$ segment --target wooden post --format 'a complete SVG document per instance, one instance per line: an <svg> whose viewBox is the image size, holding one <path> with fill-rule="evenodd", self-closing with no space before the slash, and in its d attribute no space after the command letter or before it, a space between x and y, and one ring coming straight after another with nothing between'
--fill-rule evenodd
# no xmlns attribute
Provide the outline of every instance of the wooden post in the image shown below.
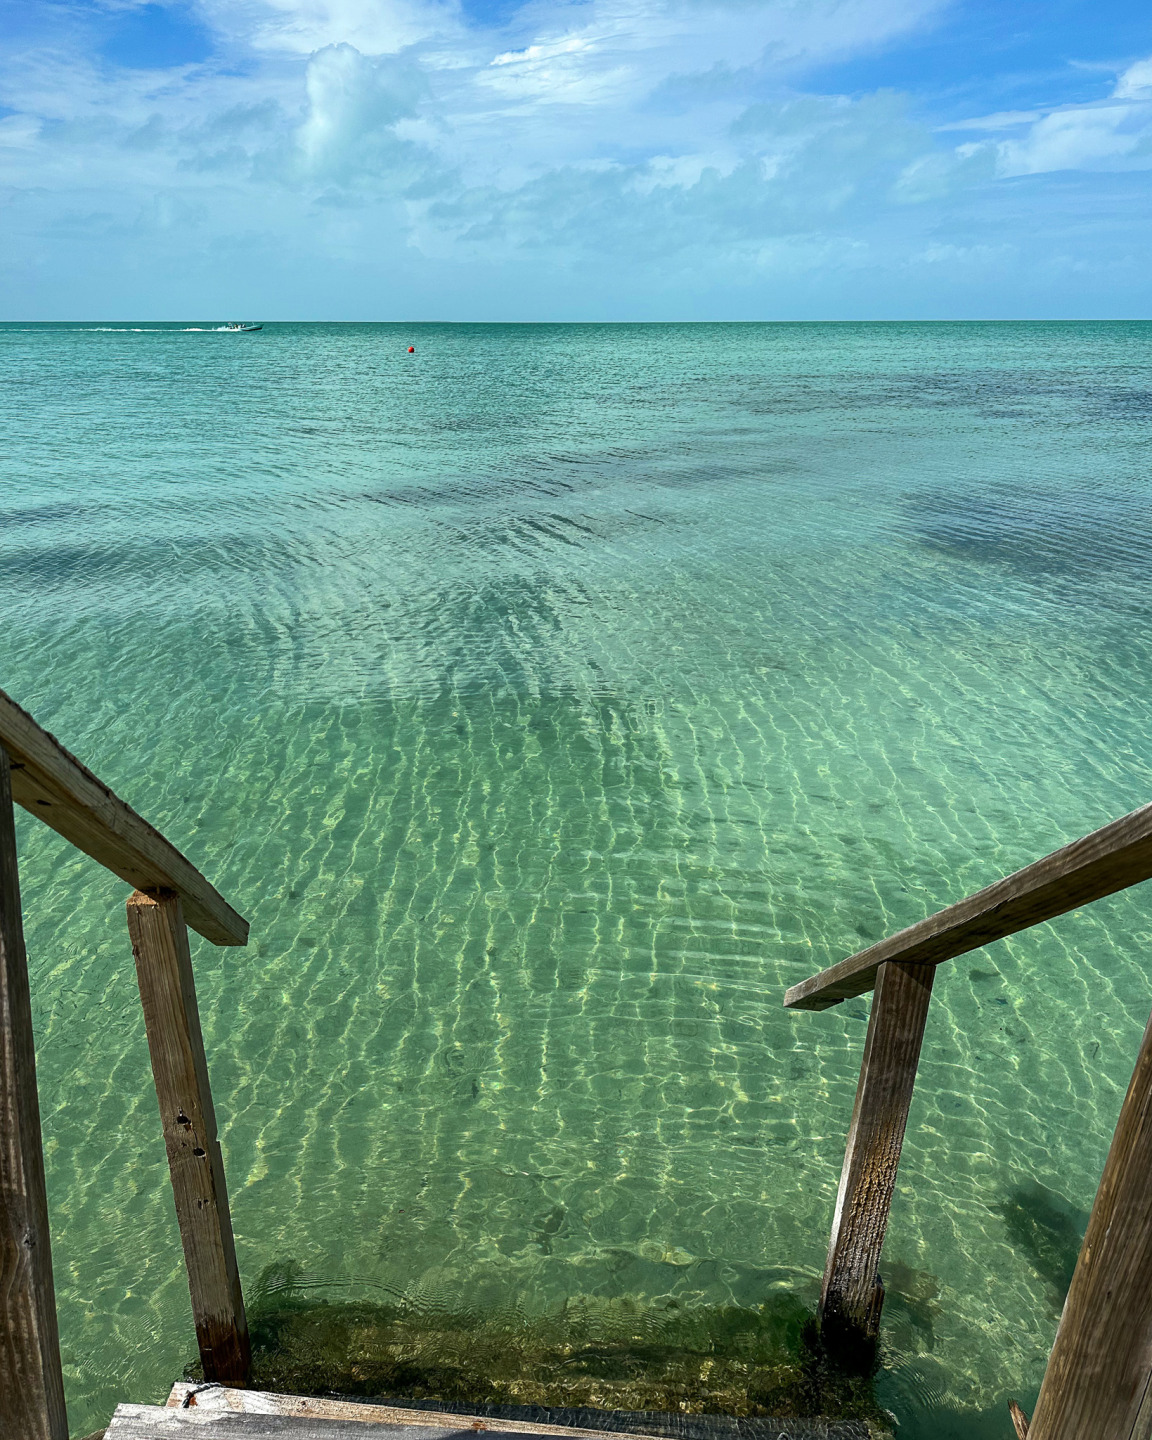
<svg viewBox="0 0 1152 1440"><path fill-rule="evenodd" d="M885 962L878 969L860 1076L839 1189L820 1304L821 1332L827 1347L845 1361L866 1367L874 1357L884 1292L878 1270L935 973L935 965Z"/></svg>
<svg viewBox="0 0 1152 1440"><path fill-rule="evenodd" d="M1028 1434L1030 1440L1145 1440L1152 1431L1152 1023L1150 1019L1116 1127Z"/></svg>
<svg viewBox="0 0 1152 1440"><path fill-rule="evenodd" d="M22 927L9 755L0 745L0 1440L67 1440L68 1435L53 1282L28 974Z"/></svg>
<svg viewBox="0 0 1152 1440"><path fill-rule="evenodd" d="M174 892L136 892L128 899L127 914L187 1272L199 1348L206 1379L244 1386L250 1375L250 1348L247 1322L236 1260L222 1157L218 1141L186 928L180 899Z"/></svg>

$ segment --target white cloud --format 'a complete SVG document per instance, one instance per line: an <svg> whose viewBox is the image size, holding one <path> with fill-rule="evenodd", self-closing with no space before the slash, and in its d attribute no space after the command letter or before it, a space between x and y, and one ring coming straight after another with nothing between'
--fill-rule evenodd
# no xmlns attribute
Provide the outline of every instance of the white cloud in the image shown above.
<svg viewBox="0 0 1152 1440"><path fill-rule="evenodd" d="M834 231L837 254L849 240L845 232L875 208L877 196L890 191L900 171L929 139L909 117L899 96L877 96L854 102L840 97L807 97L752 106L715 136L712 146L625 160L555 166L514 186L475 186L438 196L428 217L442 233L455 235L460 247L491 254L544 247L556 255L612 256L615 262L665 260L674 255L708 251L712 260L777 253L788 236L793 259L798 236L824 253Z"/></svg>
<svg viewBox="0 0 1152 1440"><path fill-rule="evenodd" d="M37 141L41 130L41 122L35 117L17 114L0 119L0 146L18 149L28 149Z"/></svg>
<svg viewBox="0 0 1152 1440"><path fill-rule="evenodd" d="M1036 121L1022 139L1002 141L998 148L998 167L1000 175L1013 176L1046 173L1061 170L1082 170L1152 167L1152 103L1140 102L1132 104L1114 104L1057 110Z"/></svg>
<svg viewBox="0 0 1152 1440"><path fill-rule="evenodd" d="M309 171L331 178L387 168L400 149L392 128L399 119L413 115L426 88L422 73L416 66L386 57L370 59L350 44L344 43L324 47L309 59L305 81L309 112L299 132L299 144Z"/></svg>
<svg viewBox="0 0 1152 1440"><path fill-rule="evenodd" d="M840 273L897 254L918 270L993 269L1001 250L968 238L961 247L917 233L921 214L970 188L1062 168L1123 169L1151 164L1152 59L1128 67L1105 102L976 117L949 128L975 132L968 144L948 146L914 116L906 96L878 93L856 97L803 93L805 68L877 49L939 15L946 0L529 0L501 27L472 24L456 0L200 0L199 12L215 32L215 60L166 72L113 71L87 50L82 32L60 34L1 62L2 99L19 113L0 120L0 177L30 230L72 245L76 234L122 254L130 234L187 270L219 253L293 253L382 269L411 254L453 266L515 267L526 254L553 264L700 274L801 274L822 265Z"/></svg>
<svg viewBox="0 0 1152 1440"><path fill-rule="evenodd" d="M620 62L619 52L612 54L614 37L585 33L569 35L498 54L477 77L479 82L506 97L531 103L599 105L624 96L634 87L637 71L635 66Z"/></svg>
<svg viewBox="0 0 1152 1440"><path fill-rule="evenodd" d="M1120 75L1114 93L1117 98L1152 100L1152 56L1134 64Z"/></svg>
<svg viewBox="0 0 1152 1440"><path fill-rule="evenodd" d="M1110 98L1092 103L1055 107L1048 111L1006 112L951 123L942 129L993 132L1026 128L1023 133L993 143L997 173L1003 177L1045 174L1065 170L1108 171L1152 168L1152 57L1133 63L1118 76Z"/></svg>
<svg viewBox="0 0 1152 1440"><path fill-rule="evenodd" d="M934 242L912 256L911 260L925 264L943 266L951 270L961 267L978 267L987 268L994 265L999 266L1018 255L1020 248L1012 244L987 244L961 245L950 243Z"/></svg>
<svg viewBox="0 0 1152 1440"><path fill-rule="evenodd" d="M463 32L460 12L455 0L203 0L202 10L214 29L233 43L260 51L307 55L330 45L346 43L369 55L391 54L438 35L458 36Z"/></svg>
<svg viewBox="0 0 1152 1440"><path fill-rule="evenodd" d="M576 7L530 6L518 24L533 26L525 44L495 55L479 81L502 95L537 104L600 104L640 99L670 77L699 72L711 66L759 66L766 72L784 76L802 65L833 61L917 28L942 9L945 0L808 0L803 6L787 0L687 0L591 0Z"/></svg>
<svg viewBox="0 0 1152 1440"><path fill-rule="evenodd" d="M1042 118L1046 112L1039 110L999 112L986 116L953 121L935 128L939 133L946 133L956 131L998 131L1032 123Z"/></svg>

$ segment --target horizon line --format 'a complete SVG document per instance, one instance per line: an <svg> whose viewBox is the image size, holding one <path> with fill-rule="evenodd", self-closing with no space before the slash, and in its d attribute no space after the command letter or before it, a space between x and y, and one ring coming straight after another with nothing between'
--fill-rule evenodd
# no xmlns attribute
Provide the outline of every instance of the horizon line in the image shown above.
<svg viewBox="0 0 1152 1440"><path fill-rule="evenodd" d="M253 320L244 323L267 325L381 325L442 326L491 325L514 326L545 325L868 325L1022 324L1115 324L1152 323L1152 316L1129 316L917 317L762 318L722 319L430 319L306 319L286 317ZM162 319L144 319L119 317L67 318L60 319L0 318L0 326L167 326L211 323L222 324L218 317L185 316Z"/></svg>

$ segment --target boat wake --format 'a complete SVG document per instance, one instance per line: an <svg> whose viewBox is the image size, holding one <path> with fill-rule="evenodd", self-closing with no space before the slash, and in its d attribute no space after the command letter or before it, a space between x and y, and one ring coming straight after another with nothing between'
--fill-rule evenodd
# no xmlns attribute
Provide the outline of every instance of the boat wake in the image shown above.
<svg viewBox="0 0 1152 1440"><path fill-rule="evenodd" d="M207 333L251 333L259 330L263 326L250 326L240 327L232 325L222 325L214 327L206 326L176 327L80 326L74 327L76 331L83 333L129 333L142 334Z"/></svg>

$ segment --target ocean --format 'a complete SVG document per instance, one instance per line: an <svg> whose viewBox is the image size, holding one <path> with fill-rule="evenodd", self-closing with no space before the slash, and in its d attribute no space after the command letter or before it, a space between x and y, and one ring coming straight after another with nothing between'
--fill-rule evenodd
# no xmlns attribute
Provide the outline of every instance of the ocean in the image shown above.
<svg viewBox="0 0 1152 1440"><path fill-rule="evenodd" d="M191 857L253 926L247 949L192 948L243 1279L251 1296L278 1275L329 1302L389 1300L428 1315L719 1314L786 1296L816 1302L868 1013L866 997L820 1014L784 1012L785 987L1152 798L1152 323L507 325L269 324L257 335L220 334L207 323L134 324L0 326L0 685ZM1008 1396L1030 1407L1152 997L1150 896L1141 886L949 964L938 975L885 1253L889 1290L878 1395L908 1436L1003 1435ZM19 834L62 1347L73 1433L95 1429L120 1399L157 1400L195 1357L195 1341L119 882L25 815Z"/></svg>

